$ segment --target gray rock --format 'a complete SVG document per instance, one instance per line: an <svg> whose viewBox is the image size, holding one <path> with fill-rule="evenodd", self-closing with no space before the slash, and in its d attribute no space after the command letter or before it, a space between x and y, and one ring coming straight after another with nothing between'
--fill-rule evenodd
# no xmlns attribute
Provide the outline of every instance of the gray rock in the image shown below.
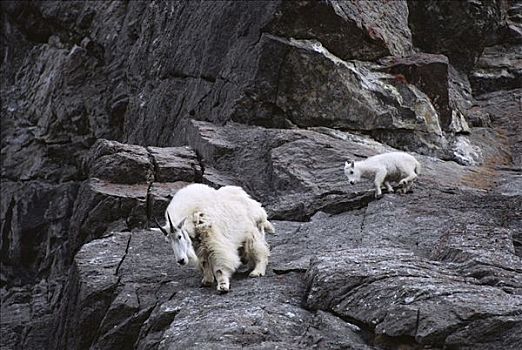
<svg viewBox="0 0 522 350"><path fill-rule="evenodd" d="M389 54L400 56L405 55L412 51L411 36L407 21L408 11L406 1L398 1L386 3L376 3L371 1L347 2L328 1L324 2L303 1L295 4L283 2L273 21L269 24L268 29L271 33L288 38L303 39L317 38L330 51L342 59L353 59L370 60Z"/></svg>
<svg viewBox="0 0 522 350"><path fill-rule="evenodd" d="M164 148L150 147L148 149L152 158L153 158L155 169L155 175L154 180L158 182L172 182L182 180L190 182L199 182L201 179L202 170L196 155L189 147L168 147Z"/></svg>
<svg viewBox="0 0 522 350"><path fill-rule="evenodd" d="M470 77L470 81L473 87L474 93L478 95L499 90L509 90L522 87L522 18L520 5L514 2L503 2L500 7L503 17L503 22L497 33L495 40L489 46L485 48Z"/></svg>
<svg viewBox="0 0 522 350"><path fill-rule="evenodd" d="M89 163L88 165L90 177L117 183L126 184L146 183L153 180L154 176L154 172L153 165L148 152L144 147L124 144L114 141L110 141L101 139L94 144L89 155Z"/></svg>
<svg viewBox="0 0 522 350"><path fill-rule="evenodd" d="M379 62L384 65L383 70L395 75L396 80L405 84L408 83L415 85L428 95L433 105L436 109L441 119L440 123L443 128L447 129L451 120L451 109L449 105L449 79L448 75L449 65L447 57L443 55L438 55L422 53L406 57L393 57L393 56L382 58Z"/></svg>
<svg viewBox="0 0 522 350"><path fill-rule="evenodd" d="M161 234L148 231L134 231L130 233L115 233L86 244L75 257L74 267L76 278L70 280L76 284L77 302L62 315L64 333L69 336L58 340L57 346L79 347L92 346L98 349L109 349L115 346L135 346L141 349L154 348L175 348L182 346L194 349L203 346L210 348L237 348L244 346L261 349L280 347L294 349L311 346L320 347L366 349L360 330L337 317L323 313L314 314L301 308L302 282L299 274L289 271L279 274L269 273L269 277L253 279L241 273L235 275L233 289L227 296L219 295L212 289L199 287L200 275L192 268L181 268L175 265L170 247L164 240ZM224 327L208 326L216 324L229 325Z"/></svg>
<svg viewBox="0 0 522 350"><path fill-rule="evenodd" d="M43 273L55 272L57 276L65 273L68 268L66 260L73 255L68 248L68 233L70 229L69 221L72 214L72 209L78 190L78 185L74 183L52 184L35 181L30 181L22 184L8 181L2 181L1 241L2 286L18 286L39 281L39 276Z"/></svg>
<svg viewBox="0 0 522 350"><path fill-rule="evenodd" d="M444 266L419 258L408 252L396 249L353 249L338 252L334 255L314 258L306 275L307 287L306 305L311 308L331 311L345 318L355 320L379 335L385 344L388 338L402 338L401 344L408 345L420 344L438 347L456 345L468 348L477 347L485 349L500 346L507 349L517 349L521 336L503 338L504 328L516 332L522 323L520 312L522 308L522 300L520 296L507 293L501 289L477 284L474 279L461 276L447 270ZM490 331L483 334L484 324L491 325ZM522 267L519 260L514 268L518 270ZM481 326L470 328L470 322ZM496 336L492 335L496 329L501 333Z"/></svg>
<svg viewBox="0 0 522 350"><path fill-rule="evenodd" d="M268 59L259 63L254 78L255 84L239 102L232 117L236 121L244 123L254 123L274 127L284 127L290 125L301 127L321 126L362 131L368 133L395 146L412 147L423 145L427 148L434 145L440 148L444 142L439 117L428 97L415 86L396 81L392 75L379 72L380 65L370 65L355 61L344 61L328 52L319 41L307 40L298 40L266 35L260 39L261 52L270 51L270 55L285 56L284 60ZM403 137L400 146L390 135L398 130L411 135L408 139ZM267 75L266 71L278 71L279 75ZM250 120L247 116L254 116L255 120Z"/></svg>
<svg viewBox="0 0 522 350"><path fill-rule="evenodd" d="M473 87L474 93L478 95L498 90L499 89L506 90L510 90L522 87L522 43L512 47L506 47L501 44L495 46L487 47L478 61L473 72L470 76L470 81Z"/></svg>
<svg viewBox="0 0 522 350"><path fill-rule="evenodd" d="M510 148L509 155L510 160L506 162L511 163L519 169L522 165L522 142L521 123L519 123L520 101L522 97L522 89L515 89L507 91L499 91L479 96L475 104L476 110L488 114L493 124L498 127L505 144Z"/></svg>

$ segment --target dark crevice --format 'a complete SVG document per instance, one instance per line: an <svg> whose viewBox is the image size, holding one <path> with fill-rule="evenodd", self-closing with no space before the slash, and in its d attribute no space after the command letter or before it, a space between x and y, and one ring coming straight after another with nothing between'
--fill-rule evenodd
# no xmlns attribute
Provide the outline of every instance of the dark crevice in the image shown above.
<svg viewBox="0 0 522 350"><path fill-rule="evenodd" d="M10 235L12 231L13 210L16 203L15 199L12 197L5 215L3 226L2 235L2 245L1 249L2 263L9 263L9 257L10 239ZM0 282L3 287L3 281Z"/></svg>
<svg viewBox="0 0 522 350"><path fill-rule="evenodd" d="M368 205L375 200L374 191L372 190L367 192L359 193L355 193L353 197L345 199L346 193L344 193L338 197L338 201L328 203L316 209L310 216L310 217L319 211L323 211L329 214L338 214L343 212L348 211L358 210L363 208L367 208Z"/></svg>
<svg viewBox="0 0 522 350"><path fill-rule="evenodd" d="M137 290L136 292L136 298L138 305L138 309L141 309L141 303L140 294Z"/></svg>
<svg viewBox="0 0 522 350"><path fill-rule="evenodd" d="M202 74L198 76L189 74L179 71L169 71L160 77L161 80L174 79L190 79L203 80L210 83L214 84L216 82L216 78L212 76L206 74Z"/></svg>
<svg viewBox="0 0 522 350"><path fill-rule="evenodd" d="M297 273L301 274L306 272L309 269L305 268L301 268L295 267L297 268L292 268L282 269L272 268L272 271L277 275L283 275L291 273Z"/></svg>
<svg viewBox="0 0 522 350"><path fill-rule="evenodd" d="M309 331L312 326L311 322L310 324L308 324L306 328L300 336L298 341L297 343L301 345L305 345L305 347L308 343L307 341L306 343L306 338ZM317 346L318 343L322 341L322 338L320 338L316 340L313 345Z"/></svg>
<svg viewBox="0 0 522 350"><path fill-rule="evenodd" d="M148 326L144 332L140 331L137 336L134 344L134 348L137 348L137 342L142 339L146 339L152 329L152 326L148 325ZM148 313L145 318L145 320L149 319L150 316L154 310L155 309L158 307L158 301L156 301L153 305L149 307L150 312L146 312ZM142 325L143 327L143 322Z"/></svg>
<svg viewBox="0 0 522 350"><path fill-rule="evenodd" d="M185 105L185 95L183 95L180 102L179 103L179 107L175 114L174 115L174 122L175 126L174 126L173 130L178 130L184 119L180 119L179 117ZM167 141L173 134L172 132L171 134L167 136ZM171 130L167 128L162 131ZM161 136L160 139L161 141Z"/></svg>
<svg viewBox="0 0 522 350"><path fill-rule="evenodd" d="M118 276L119 276L119 270L126 258L128 253L131 241L132 236L130 233L128 239L127 244L124 255L123 256L118 264L117 269L116 267L115 275ZM119 282L118 283L119 285Z"/></svg>
<svg viewBox="0 0 522 350"><path fill-rule="evenodd" d="M169 297L168 299L169 301L173 299L177 294L177 292L173 292Z"/></svg>
<svg viewBox="0 0 522 350"><path fill-rule="evenodd" d="M11 11L7 11L7 12L17 25L19 29L24 35L26 39L34 43L46 43L51 35L65 31L65 28L61 26L61 24L48 18L43 17L41 12L34 4L28 3L21 4Z"/></svg>
<svg viewBox="0 0 522 350"><path fill-rule="evenodd" d="M157 179L159 171L159 166L154 156L151 152L149 148L147 146L147 149L146 147L148 159L152 166L152 179L149 179L148 184L146 198L146 202L147 218L149 218L149 210L152 208L149 208L149 202L151 194L152 187L154 183Z"/></svg>
<svg viewBox="0 0 522 350"><path fill-rule="evenodd" d="M356 326L360 329L361 333L360 334L363 340L369 345L373 345L373 340L375 336L374 327L359 320L336 312L332 310L316 309L311 309L304 307L306 309L310 311L314 311L321 310L325 312L329 313L339 318L348 323Z"/></svg>
<svg viewBox="0 0 522 350"><path fill-rule="evenodd" d="M208 96L209 96L214 92L216 92L213 89L209 89L207 93L200 98L196 105L197 110L199 111L202 103L206 100ZM192 117L194 117L196 113L194 109L191 109L189 112L189 116Z"/></svg>
<svg viewBox="0 0 522 350"><path fill-rule="evenodd" d="M360 228L360 232L362 238L364 234L364 233L366 217L367 213L367 207L366 207L362 215L362 218Z"/></svg>
<svg viewBox="0 0 522 350"><path fill-rule="evenodd" d="M263 37L264 36L267 34L271 34L264 30L266 29L261 29L259 32L259 34L255 42L253 43L252 48L254 48L259 44Z"/></svg>
<svg viewBox="0 0 522 350"><path fill-rule="evenodd" d="M278 108L276 109L282 110L278 107L277 102L278 104L278 99L282 77L282 72L285 66L288 59L289 53L289 51L287 51L282 59L281 63L278 70L277 77L277 82L275 91L274 96L273 104L273 108ZM278 111L273 110L273 114L276 114Z"/></svg>
<svg viewBox="0 0 522 350"><path fill-rule="evenodd" d="M414 334L417 335L418 333L419 326L420 322L420 309L417 309L416 321Z"/></svg>
<svg viewBox="0 0 522 350"><path fill-rule="evenodd" d="M146 148L148 157L153 167L153 179L149 181L151 182L155 182L157 180L159 172L159 166L154 156L150 151L149 148Z"/></svg>
<svg viewBox="0 0 522 350"><path fill-rule="evenodd" d="M152 219L153 219L153 201L154 201L152 193L151 193L154 182L150 182L147 189L146 200L146 210L147 224L147 228L150 228L150 224Z"/></svg>
<svg viewBox="0 0 522 350"><path fill-rule="evenodd" d="M205 167L201 153L197 150L195 150L196 158L198 163L200 167L200 171L196 171L198 170L194 168L195 174L194 178L196 183L202 183L205 172Z"/></svg>
<svg viewBox="0 0 522 350"><path fill-rule="evenodd" d="M119 287L121 286L121 276L118 276L117 282L108 289L97 296L99 299L105 301L104 309L100 313L100 315L103 315L95 325L95 329L94 335L90 341L89 346L85 348L92 348L92 345L97 343L101 336L102 326L111 306L118 295L119 291ZM117 273L114 274L117 275Z"/></svg>
<svg viewBox="0 0 522 350"><path fill-rule="evenodd" d="M154 204L154 199L152 193L152 189L156 180L158 179L159 170L159 166L154 156L151 152L148 146L146 149L149 160L152 165L153 169L152 170L152 174L153 178L149 181L145 201L145 206L147 222L147 228L150 228L151 224L151 221L153 218L154 209L153 211Z"/></svg>
<svg viewBox="0 0 522 350"><path fill-rule="evenodd" d="M346 322L357 326L360 330L361 337L368 346L376 346L383 349L400 349L404 348L413 349L419 349L423 348L422 344L417 342L414 336L405 335L395 336L389 336L382 334L375 334L375 328L380 323L370 324L349 316L338 313L332 310L321 310L330 313ZM431 344L436 347L443 345L441 344Z"/></svg>

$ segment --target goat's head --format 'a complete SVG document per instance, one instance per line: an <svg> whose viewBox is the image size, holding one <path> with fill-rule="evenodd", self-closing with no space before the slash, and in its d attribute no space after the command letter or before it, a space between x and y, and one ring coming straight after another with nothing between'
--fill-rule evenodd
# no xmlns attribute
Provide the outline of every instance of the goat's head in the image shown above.
<svg viewBox="0 0 522 350"><path fill-rule="evenodd" d="M361 170L357 167L356 166L354 161L349 162L347 161L346 160L344 168L344 172L347 177L349 181L352 185L360 181L361 177Z"/></svg>
<svg viewBox="0 0 522 350"><path fill-rule="evenodd" d="M176 261L180 265L186 265L189 263L197 263L197 257L194 250L190 236L184 227L185 219L181 220L177 225L173 224L168 211L167 213L167 223L166 228L161 226L155 219L156 224L165 237L166 241L170 243L172 247Z"/></svg>

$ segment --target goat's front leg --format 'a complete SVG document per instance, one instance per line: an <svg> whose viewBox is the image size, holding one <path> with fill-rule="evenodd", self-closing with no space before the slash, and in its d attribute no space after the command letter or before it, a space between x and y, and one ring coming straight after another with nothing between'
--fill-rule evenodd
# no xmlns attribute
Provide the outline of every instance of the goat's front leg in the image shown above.
<svg viewBox="0 0 522 350"><path fill-rule="evenodd" d="M402 193L404 194L408 192L411 189L413 182L417 177L417 175L413 172L406 177L400 180L398 184L402 186Z"/></svg>
<svg viewBox="0 0 522 350"><path fill-rule="evenodd" d="M230 287L230 278L232 274L231 272L224 268L219 268L219 267L214 270L214 276L216 277L217 285L217 291L221 293L226 293L229 291Z"/></svg>
<svg viewBox="0 0 522 350"><path fill-rule="evenodd" d="M374 183L376 191L375 196L375 198L380 198L382 195L381 187L383 183L386 176L386 171L377 171L375 177Z"/></svg>
<svg viewBox="0 0 522 350"><path fill-rule="evenodd" d="M403 185L402 186L401 190L402 194L405 194L412 188L413 182L408 182L410 183L407 183Z"/></svg>
<svg viewBox="0 0 522 350"><path fill-rule="evenodd" d="M201 282L201 285L205 287L210 287L212 284L214 280L214 274L211 266L209 262L206 258L202 258L201 260L200 258L200 270L201 270L203 274L203 278Z"/></svg>

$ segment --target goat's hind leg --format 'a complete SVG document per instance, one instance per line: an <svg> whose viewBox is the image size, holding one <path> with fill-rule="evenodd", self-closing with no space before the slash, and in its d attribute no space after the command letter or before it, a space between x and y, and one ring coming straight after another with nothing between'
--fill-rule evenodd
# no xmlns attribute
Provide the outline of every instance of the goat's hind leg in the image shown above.
<svg viewBox="0 0 522 350"><path fill-rule="evenodd" d="M270 254L268 245L264 240L259 237L255 237L252 241L250 246L251 250L249 253L250 259L254 261L255 265L254 270L251 271L249 275L251 277L257 277L264 276L266 272L266 268L268 263L268 258Z"/></svg>

